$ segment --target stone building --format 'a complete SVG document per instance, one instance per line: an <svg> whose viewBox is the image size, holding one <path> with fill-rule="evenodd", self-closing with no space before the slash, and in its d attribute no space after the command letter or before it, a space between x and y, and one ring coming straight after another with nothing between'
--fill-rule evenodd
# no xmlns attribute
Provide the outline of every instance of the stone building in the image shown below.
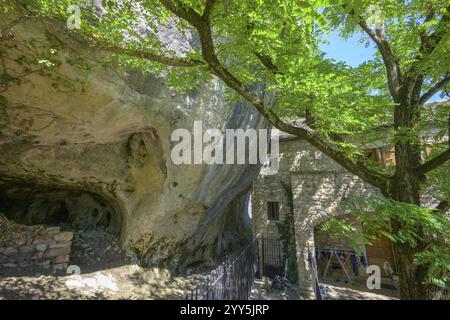
<svg viewBox="0 0 450 320"><path fill-rule="evenodd" d="M279 169L277 174L271 174L262 168L259 176L253 184L252 205L253 230L255 235L262 235L266 237L279 237L279 231L278 224L285 220L287 214L292 212L297 255L298 283L301 295L307 297L313 296L312 274L308 258L310 252L314 253L319 247L337 248L345 250L352 250L351 246L344 239L336 240L331 238L324 232L318 230L318 226L325 221L333 217L345 214L344 205L356 197L364 197L378 195L378 191L348 171L303 139L282 133L280 137L280 154ZM369 264L378 264L383 273L383 265L386 261L394 269L395 263L392 252L392 245L388 239L382 239L371 246L362 246L361 250L367 258ZM393 160L393 154L390 148L373 146L373 148L365 150L368 156L375 160L390 164ZM366 275L362 271L360 275Z"/></svg>

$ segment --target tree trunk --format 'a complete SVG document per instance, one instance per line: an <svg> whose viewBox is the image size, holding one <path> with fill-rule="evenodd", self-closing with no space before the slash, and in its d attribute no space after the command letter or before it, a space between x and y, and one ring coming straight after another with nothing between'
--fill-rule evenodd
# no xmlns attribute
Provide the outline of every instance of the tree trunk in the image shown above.
<svg viewBox="0 0 450 320"><path fill-rule="evenodd" d="M418 133L413 131L418 120L419 114L418 105L411 105L410 98L405 98L395 111L395 127L402 136L397 137L395 147L396 169L393 185L389 191L388 197L393 200L405 203L414 204L420 206L420 192L419 177L413 172L412 168L417 167L420 163L420 143ZM431 299L433 292L430 285L425 284L427 270L427 266L416 266L413 262L416 254L425 248L426 243L419 241L418 245L414 248L406 244L398 243L394 243L394 255L396 262L396 268L399 274L400 282L400 295L401 299ZM402 227L401 221L391 221L391 223L394 234L398 234ZM410 135L405 139L404 133L405 128ZM410 97L409 92L403 92L403 97ZM423 232L419 229L415 231L420 236Z"/></svg>
<svg viewBox="0 0 450 320"><path fill-rule="evenodd" d="M417 247L412 248L410 245L401 243L394 243L394 255L396 263L396 268L399 274L400 282L400 295L401 299L409 300L414 299L432 299L434 291L430 285L425 283L427 272L427 267L422 265L418 266L414 265L413 262L416 254L424 249L427 244L423 241L418 241ZM417 205L420 205L419 188L419 183L418 178L410 173L397 177L392 191L390 196L394 200ZM391 221L391 223L394 234L398 234L402 227L401 221ZM420 229L415 230L419 236L423 233Z"/></svg>
<svg viewBox="0 0 450 320"><path fill-rule="evenodd" d="M417 266L413 264L415 255L424 247L424 243L418 243L418 246L414 248L407 244L397 242L393 244L394 250L394 255L396 263L396 270L398 271L400 280L400 295L401 299L409 300L414 299L430 299L432 294L425 282L426 272L426 267L422 266ZM390 195L393 200L420 205L418 189L418 183L417 178L408 175L401 177L397 177L395 185ZM402 227L401 222L392 220L391 223L394 234L398 234ZM421 230L417 230L419 235L422 233Z"/></svg>
<svg viewBox="0 0 450 320"><path fill-rule="evenodd" d="M412 262L418 250L407 245L399 243L394 243L394 254L397 266L396 267L399 274L400 282L400 298L403 300L418 300L433 299L434 291L430 285L425 283L425 279L427 272L427 268L424 266L416 266Z"/></svg>

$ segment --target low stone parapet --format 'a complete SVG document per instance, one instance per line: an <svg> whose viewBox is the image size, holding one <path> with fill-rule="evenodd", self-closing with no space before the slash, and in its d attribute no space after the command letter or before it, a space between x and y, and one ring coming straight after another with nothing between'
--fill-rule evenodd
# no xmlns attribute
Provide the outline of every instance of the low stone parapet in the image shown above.
<svg viewBox="0 0 450 320"><path fill-rule="evenodd" d="M26 268L32 266L36 266L44 268L53 268L53 270L62 270L66 269L70 256L73 233L69 231L61 231L59 227L47 227L39 225L33 226L28 226L17 224L8 220L4 217L0 217L0 231L1 235L0 242L0 267L5 268Z"/></svg>

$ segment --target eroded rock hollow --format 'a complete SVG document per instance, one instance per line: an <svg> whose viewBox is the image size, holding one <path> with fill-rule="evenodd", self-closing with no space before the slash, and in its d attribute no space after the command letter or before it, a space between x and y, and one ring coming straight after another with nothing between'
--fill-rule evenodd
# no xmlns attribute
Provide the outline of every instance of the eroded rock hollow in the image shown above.
<svg viewBox="0 0 450 320"><path fill-rule="evenodd" d="M90 69L86 74L69 62L58 65L56 72L62 79L82 79L82 85L75 80L73 87L67 88L55 85L55 78L43 72L31 72L17 81L4 86L2 94L6 99L1 105L2 129L0 136L0 210L9 216L24 223L73 223L81 228L102 226L120 234L123 247L136 252L144 264L164 266L178 271L191 264L212 259L244 237L249 225L245 220L247 198L246 191L259 169L257 165L174 165L171 160L171 132L178 127L192 130L194 121L202 121L205 128L255 128L267 126L256 111L251 106L225 103L223 86L215 81L206 84L198 91L183 95L174 93L167 89L162 76L132 72L120 72L99 62L103 58L99 52L68 41L55 53L60 61L70 61L82 55ZM49 25L30 19L14 26L0 42L5 74L21 74L23 66L18 62L24 50L32 56L34 51L48 51ZM32 51L27 51L26 44L32 42L34 47Z"/></svg>

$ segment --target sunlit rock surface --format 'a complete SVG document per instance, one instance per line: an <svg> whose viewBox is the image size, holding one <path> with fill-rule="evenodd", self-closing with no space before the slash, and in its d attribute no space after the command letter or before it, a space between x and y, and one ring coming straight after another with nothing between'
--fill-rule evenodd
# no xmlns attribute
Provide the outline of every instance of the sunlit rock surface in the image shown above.
<svg viewBox="0 0 450 320"><path fill-rule="evenodd" d="M204 128L257 128L267 126L254 108L240 104L232 105L225 102L222 85L217 82L207 83L200 91L186 95L175 94L167 89L161 77L131 73L124 74L100 64L100 53L68 40L57 53L57 58L63 61L83 55L92 68L87 77L74 66L64 63L56 69L63 78L87 80L83 89L79 83L72 88L55 87L53 79L37 72L27 75L17 84L10 83L2 94L8 101L0 107L3 122L0 138L0 211L17 220L28 223L59 223L70 222L81 228L101 226L120 233L124 248L135 251L144 263L151 265L161 265L180 270L190 264L214 258L225 249L242 240L248 230L245 220L248 187L258 171L258 165L174 165L171 160L171 132L178 127L192 130L194 121L203 121ZM32 41L39 50L48 50L46 36L49 27L32 19L11 28L12 38L0 42L8 73L20 74L22 66L13 60L20 57L20 52L12 46L17 45L24 51L23 41Z"/></svg>

